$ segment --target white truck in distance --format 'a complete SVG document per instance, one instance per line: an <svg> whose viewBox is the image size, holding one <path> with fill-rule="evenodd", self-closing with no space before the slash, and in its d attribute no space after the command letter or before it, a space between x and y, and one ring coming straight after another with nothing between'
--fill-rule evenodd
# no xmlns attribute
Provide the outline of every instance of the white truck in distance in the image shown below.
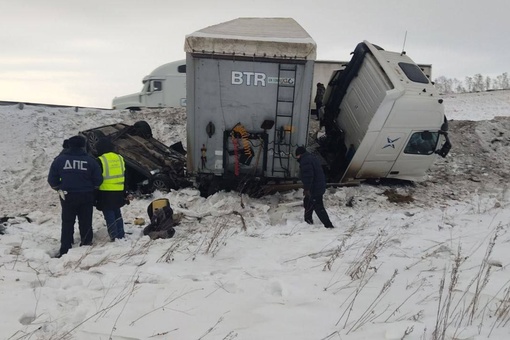
<svg viewBox="0 0 510 340"><path fill-rule="evenodd" d="M120 109L139 110L143 108L182 107L186 107L186 60L179 60L177 61L165 64L158 67L142 80L143 86L141 92L113 98L112 109Z"/></svg>

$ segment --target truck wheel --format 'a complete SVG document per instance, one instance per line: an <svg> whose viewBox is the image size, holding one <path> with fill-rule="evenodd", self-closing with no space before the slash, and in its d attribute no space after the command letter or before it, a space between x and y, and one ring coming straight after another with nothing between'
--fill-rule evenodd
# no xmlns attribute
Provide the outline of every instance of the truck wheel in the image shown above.
<svg viewBox="0 0 510 340"><path fill-rule="evenodd" d="M137 121L133 126L135 129L135 134L146 139L152 138L152 130L149 124L145 121Z"/></svg>

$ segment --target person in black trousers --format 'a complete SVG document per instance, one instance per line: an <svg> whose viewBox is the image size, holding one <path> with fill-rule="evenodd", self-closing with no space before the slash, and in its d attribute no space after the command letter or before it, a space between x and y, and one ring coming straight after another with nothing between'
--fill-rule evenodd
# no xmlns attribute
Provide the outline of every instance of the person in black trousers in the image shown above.
<svg viewBox="0 0 510 340"><path fill-rule="evenodd" d="M114 151L115 147L109 138L101 138L96 145L96 149L99 156L99 162L102 172L103 181L96 193L96 208L103 212L110 240L121 239L125 237L124 224L121 209L126 203L127 194L125 191L125 162L123 157Z"/></svg>
<svg viewBox="0 0 510 340"><path fill-rule="evenodd" d="M94 191L103 181L100 167L96 160L85 151L86 142L83 136L73 136L68 141L68 148L55 158L51 165L48 176L48 182L51 187L59 193L62 210L61 245L57 258L67 253L72 246L72 241L76 217L78 217L81 240L80 246L85 245L91 245L93 236L92 225L92 221L94 198Z"/></svg>
<svg viewBox="0 0 510 340"><path fill-rule="evenodd" d="M304 147L301 146L296 149L295 155L300 165L300 178L303 183L304 197L304 219L309 224L313 224L312 215L314 211L326 228L334 228L334 227L330 220L323 203L323 194L325 193L326 185L326 179L322 167L318 158L307 152Z"/></svg>
<svg viewBox="0 0 510 340"><path fill-rule="evenodd" d="M322 83L318 82L316 86L317 86L316 91L316 97L315 95L314 101L316 105L316 110L317 120L321 119L320 118L320 110L323 105L323 101L326 89L324 85Z"/></svg>

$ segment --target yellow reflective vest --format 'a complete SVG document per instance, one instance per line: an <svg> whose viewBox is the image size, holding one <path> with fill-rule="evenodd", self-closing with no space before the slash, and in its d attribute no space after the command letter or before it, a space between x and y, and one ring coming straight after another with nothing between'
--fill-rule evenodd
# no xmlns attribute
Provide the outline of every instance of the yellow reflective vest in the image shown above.
<svg viewBox="0 0 510 340"><path fill-rule="evenodd" d="M125 171L125 164L124 160L122 156L112 152L109 152L104 154L99 157L102 165L102 173L103 181L99 188L100 191L124 191Z"/></svg>

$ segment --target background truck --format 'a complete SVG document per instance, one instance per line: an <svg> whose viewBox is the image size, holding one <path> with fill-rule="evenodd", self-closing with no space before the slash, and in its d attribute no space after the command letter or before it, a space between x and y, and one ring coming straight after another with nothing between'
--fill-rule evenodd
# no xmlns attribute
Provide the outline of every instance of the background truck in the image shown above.
<svg viewBox="0 0 510 340"><path fill-rule="evenodd" d="M112 104L112 109L120 109L139 110L143 108L182 107L186 106L186 60L180 60L162 65L157 68L142 80L143 86L141 92L114 98Z"/></svg>

